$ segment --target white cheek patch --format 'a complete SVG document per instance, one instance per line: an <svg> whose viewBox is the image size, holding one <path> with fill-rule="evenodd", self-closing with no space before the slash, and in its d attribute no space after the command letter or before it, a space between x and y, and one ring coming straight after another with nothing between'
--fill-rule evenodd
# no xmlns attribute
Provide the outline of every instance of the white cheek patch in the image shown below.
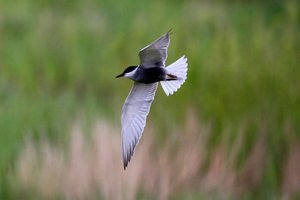
<svg viewBox="0 0 300 200"><path fill-rule="evenodd" d="M134 78L133 77L138 67L136 68L132 71L125 74L124 77L130 78Z"/></svg>

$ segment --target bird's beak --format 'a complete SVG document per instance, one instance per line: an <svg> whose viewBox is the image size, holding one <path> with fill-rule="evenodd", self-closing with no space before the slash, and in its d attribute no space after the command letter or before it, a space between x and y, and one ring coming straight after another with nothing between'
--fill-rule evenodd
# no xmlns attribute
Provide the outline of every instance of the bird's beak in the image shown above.
<svg viewBox="0 0 300 200"><path fill-rule="evenodd" d="M123 77L125 75L123 74L119 74L121 75L117 75L115 78Z"/></svg>

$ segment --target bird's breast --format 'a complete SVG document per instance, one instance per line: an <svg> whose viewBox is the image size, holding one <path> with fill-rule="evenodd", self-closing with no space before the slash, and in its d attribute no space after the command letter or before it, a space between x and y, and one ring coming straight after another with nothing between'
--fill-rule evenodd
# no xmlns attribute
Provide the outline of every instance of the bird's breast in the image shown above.
<svg viewBox="0 0 300 200"><path fill-rule="evenodd" d="M139 67L138 71L137 72L137 80L135 81L147 84L162 81L166 79L166 72L164 68L162 67L157 67L147 68Z"/></svg>

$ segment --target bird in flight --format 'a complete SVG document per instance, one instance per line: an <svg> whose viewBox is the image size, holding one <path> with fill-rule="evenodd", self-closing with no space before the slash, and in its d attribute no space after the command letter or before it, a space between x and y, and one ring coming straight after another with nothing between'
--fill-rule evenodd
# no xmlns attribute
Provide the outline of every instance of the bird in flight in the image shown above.
<svg viewBox="0 0 300 200"><path fill-rule="evenodd" d="M178 90L185 81L187 77L187 58L183 56L173 63L166 67L165 66L165 62L167 58L167 52L170 41L171 30L170 30L152 43L140 50L139 54L140 64L136 66L131 66L125 69L124 72L117 76L115 78L124 77L134 80L134 84L129 94L126 99L122 109L121 124L122 155L123 161L123 166L125 170L143 133L146 123L146 119L155 95L157 88L159 82L167 96L171 95Z"/></svg>

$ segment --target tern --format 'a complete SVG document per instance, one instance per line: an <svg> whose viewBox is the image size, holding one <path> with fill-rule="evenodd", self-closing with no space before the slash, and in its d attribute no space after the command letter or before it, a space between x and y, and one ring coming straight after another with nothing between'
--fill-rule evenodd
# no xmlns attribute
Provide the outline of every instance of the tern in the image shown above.
<svg viewBox="0 0 300 200"><path fill-rule="evenodd" d="M165 68L165 62L167 58L167 52L170 41L171 30L170 30L159 38L139 51L140 65L128 67L119 75L115 78L124 77L134 80L134 84L129 94L126 99L122 109L121 124L122 155L123 161L123 166L125 170L134 152L136 147L140 140L146 124L146 119L155 96L157 88L159 82L167 96L171 95L178 90L185 81L187 77L187 59L184 55L177 60Z"/></svg>

